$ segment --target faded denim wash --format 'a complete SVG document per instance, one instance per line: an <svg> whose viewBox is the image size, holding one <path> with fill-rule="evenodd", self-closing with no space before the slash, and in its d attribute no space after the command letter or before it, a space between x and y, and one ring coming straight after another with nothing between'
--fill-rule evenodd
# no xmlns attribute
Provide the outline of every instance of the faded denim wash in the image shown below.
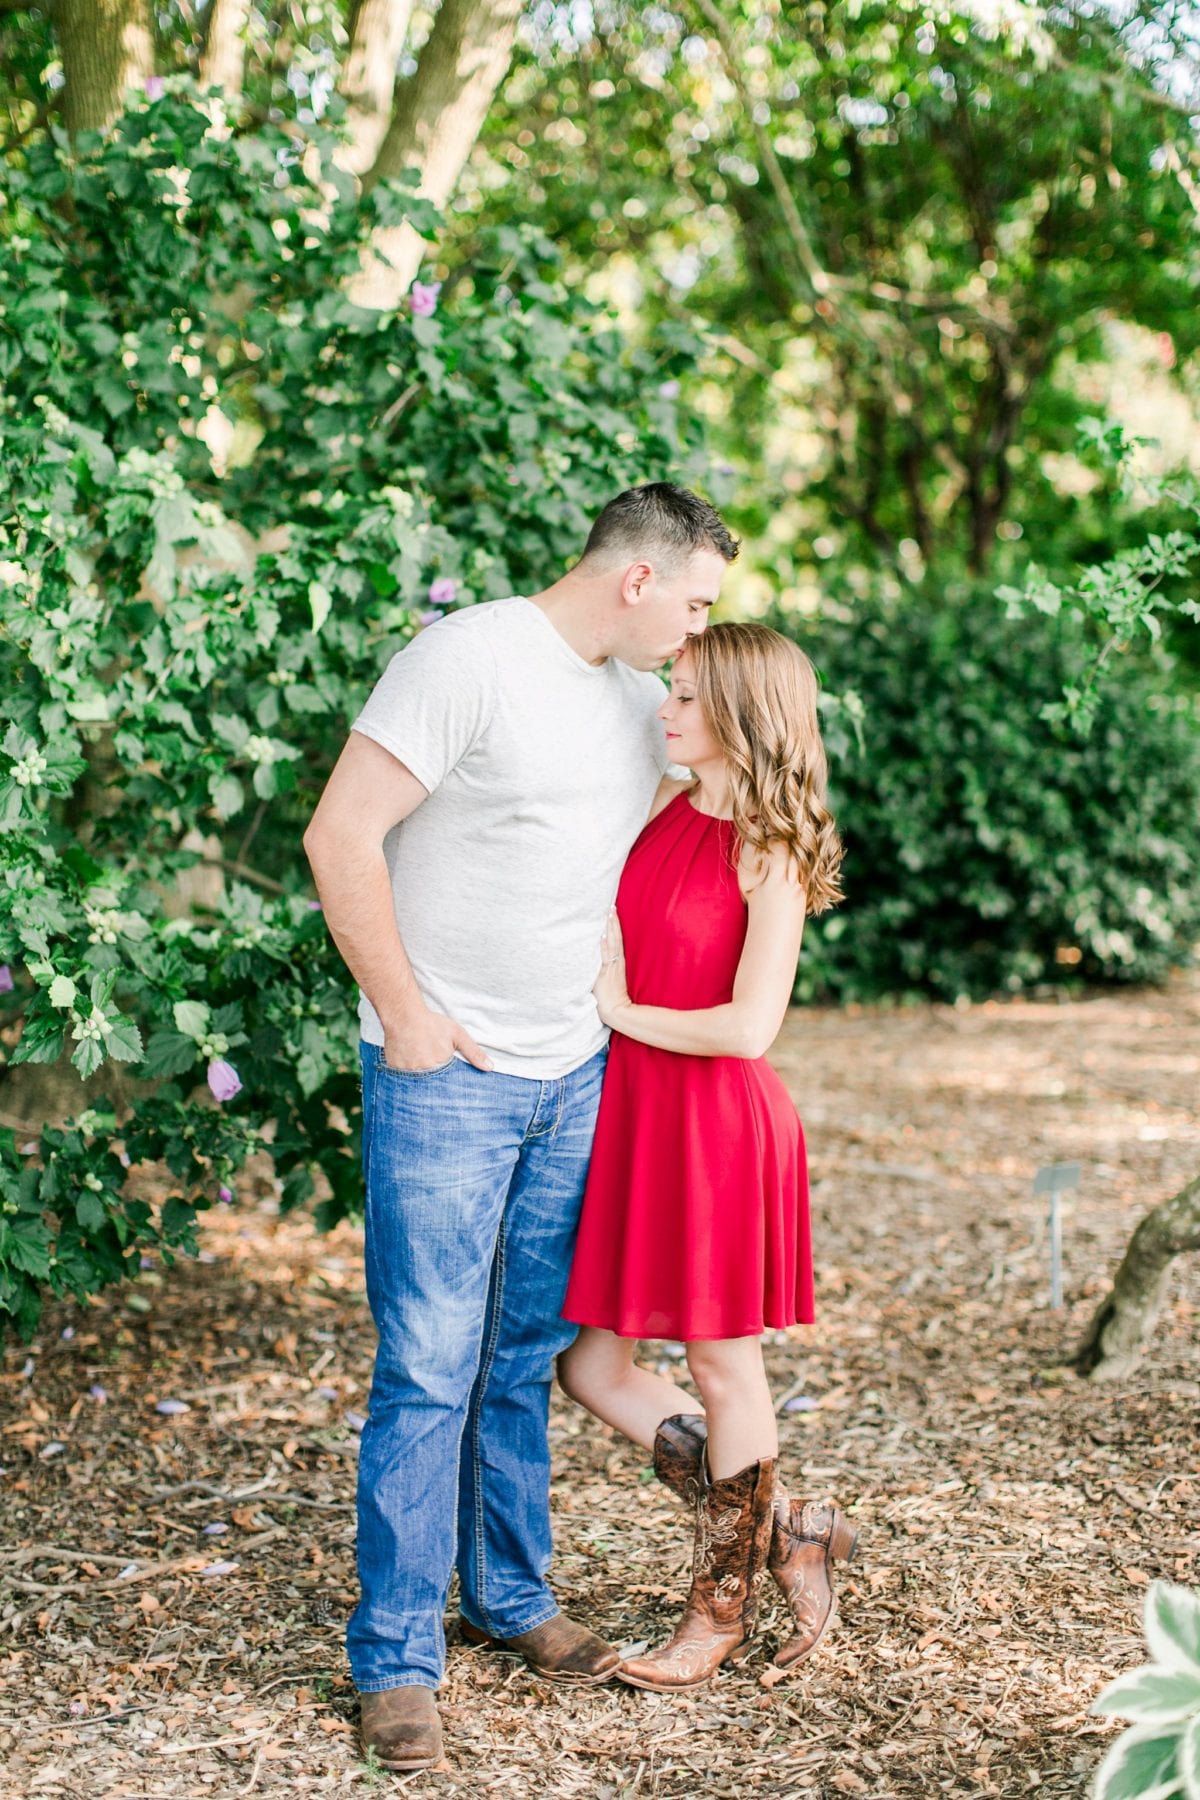
<svg viewBox="0 0 1200 1800"><path fill-rule="evenodd" d="M452 1572L458 1568L463 1618L497 1636L516 1636L554 1617L559 1610L545 1579L550 1560L548 1407L554 1357L573 1340L577 1328L560 1317L594 1131L607 1051L563 1078L544 1081L483 1071L459 1059L428 1072L397 1072L385 1064L381 1047L362 1044L367 1291L379 1339L358 1475L358 1566L362 1594L346 1634L352 1671L360 1692L440 1683L445 1657L443 1619Z"/></svg>

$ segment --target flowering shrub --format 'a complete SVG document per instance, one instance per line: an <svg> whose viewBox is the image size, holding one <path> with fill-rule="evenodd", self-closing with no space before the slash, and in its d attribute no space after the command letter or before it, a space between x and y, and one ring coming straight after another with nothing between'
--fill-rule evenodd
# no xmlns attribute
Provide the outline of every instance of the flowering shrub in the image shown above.
<svg viewBox="0 0 1200 1800"><path fill-rule="evenodd" d="M1118 1678L1103 1691L1091 1708L1094 1713L1132 1718L1134 1723L1114 1741L1097 1774L1093 1800L1200 1800L1200 1593L1157 1580L1147 1588L1144 1621L1153 1662Z"/></svg>
<svg viewBox="0 0 1200 1800"><path fill-rule="evenodd" d="M643 350L628 347L607 315L562 288L545 241L509 230L445 285L421 283L397 314L365 312L345 296L367 232L380 220L430 229L433 214L397 183L356 202L318 126L307 144L273 127L223 138L187 97L172 93L127 114L109 136L31 142L8 175L0 218L0 458L6 498L0 528L0 1038L9 1068L0 1145L0 1317L31 1333L44 1293L84 1295L136 1268L142 1252L192 1250L198 1211L228 1194L248 1153L269 1150L289 1206L320 1192L325 1223L358 1204L355 998L312 897L299 836L358 705L391 653L444 608L542 585L559 573L604 499L634 480L693 474L695 447L660 388L692 365L700 345L682 330ZM84 1084L69 1122L47 1121L25 1065L68 1064ZM137 1179L148 1163L170 1179Z"/></svg>

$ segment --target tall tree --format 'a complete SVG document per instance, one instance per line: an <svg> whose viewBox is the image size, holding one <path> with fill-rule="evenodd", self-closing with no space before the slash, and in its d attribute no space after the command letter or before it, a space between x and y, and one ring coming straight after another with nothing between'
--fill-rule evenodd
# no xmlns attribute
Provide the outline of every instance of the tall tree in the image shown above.
<svg viewBox="0 0 1200 1800"><path fill-rule="evenodd" d="M494 94L508 69L524 0L443 0L415 72L397 85L390 123L363 184L367 189L414 166L421 171L420 192L439 208L449 199L482 126ZM374 257L355 286L354 297L360 304L386 308L395 305L418 270L424 245L409 225L378 229L373 238Z"/></svg>
<svg viewBox="0 0 1200 1800"><path fill-rule="evenodd" d="M64 73L62 98L64 123L72 136L84 130L105 128L120 111L127 88L144 84L154 73L154 47L148 0L62 0L55 15Z"/></svg>

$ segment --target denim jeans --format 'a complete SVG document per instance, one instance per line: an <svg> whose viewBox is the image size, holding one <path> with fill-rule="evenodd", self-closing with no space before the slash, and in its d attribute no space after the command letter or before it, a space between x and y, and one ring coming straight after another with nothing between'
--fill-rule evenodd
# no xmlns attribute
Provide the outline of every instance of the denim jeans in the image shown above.
<svg viewBox="0 0 1200 1800"><path fill-rule="evenodd" d="M367 1291L379 1339L358 1471L358 1564L361 1594L346 1635L353 1677L360 1692L440 1683L445 1657L443 1618L452 1571L458 1568L463 1618L497 1636L516 1636L555 1616L559 1610L545 1579L551 1556L547 1419L554 1357L572 1341L577 1328L560 1317L593 1137L606 1052L561 1079L542 1081L482 1071L459 1059L426 1073L389 1069L380 1047L362 1044Z"/></svg>

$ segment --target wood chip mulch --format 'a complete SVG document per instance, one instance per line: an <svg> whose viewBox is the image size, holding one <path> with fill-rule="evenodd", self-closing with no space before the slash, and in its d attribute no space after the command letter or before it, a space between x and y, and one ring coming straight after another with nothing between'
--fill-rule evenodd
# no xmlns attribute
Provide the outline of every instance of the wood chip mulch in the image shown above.
<svg viewBox="0 0 1200 1800"><path fill-rule="evenodd" d="M373 1345L354 1228L319 1239L306 1218L281 1219L268 1180L248 1181L239 1206L212 1218L201 1264L145 1271L136 1287L48 1316L33 1346L6 1345L0 1389L0 1796L141 1799L334 1794L363 1785L441 1797L801 1797L1083 1796L1113 1724L1089 1717L1089 1701L1114 1672L1143 1660L1138 1609L1150 1578L1200 1582L1200 1265L1179 1262L1159 1332L1136 1378L1116 1388L1083 1384L1062 1367L1138 1216L1183 1183L1199 1162L1200 989L1182 980L1168 992L977 1007L794 1012L774 1054L806 1121L812 1162L820 1324L769 1341L786 1468L807 1494L835 1497L861 1528L862 1556L841 1579L841 1622L794 1677L774 1683L769 1658L783 1621L765 1588L760 1648L705 1691L669 1699L620 1687L556 1690L511 1661L452 1646L442 1698L449 1754L442 1770L399 1778L360 1761L341 1629L353 1596L353 1475ZM559 1397L553 1413L558 1592L565 1606L623 1645L661 1641L685 1592L688 1548L679 1510L636 1452ZM1084 1166L1065 1224L1067 1307L1049 1309L1043 1204L1031 1191L1038 1166L1071 1159ZM677 1346L644 1345L645 1356L681 1375Z"/></svg>

